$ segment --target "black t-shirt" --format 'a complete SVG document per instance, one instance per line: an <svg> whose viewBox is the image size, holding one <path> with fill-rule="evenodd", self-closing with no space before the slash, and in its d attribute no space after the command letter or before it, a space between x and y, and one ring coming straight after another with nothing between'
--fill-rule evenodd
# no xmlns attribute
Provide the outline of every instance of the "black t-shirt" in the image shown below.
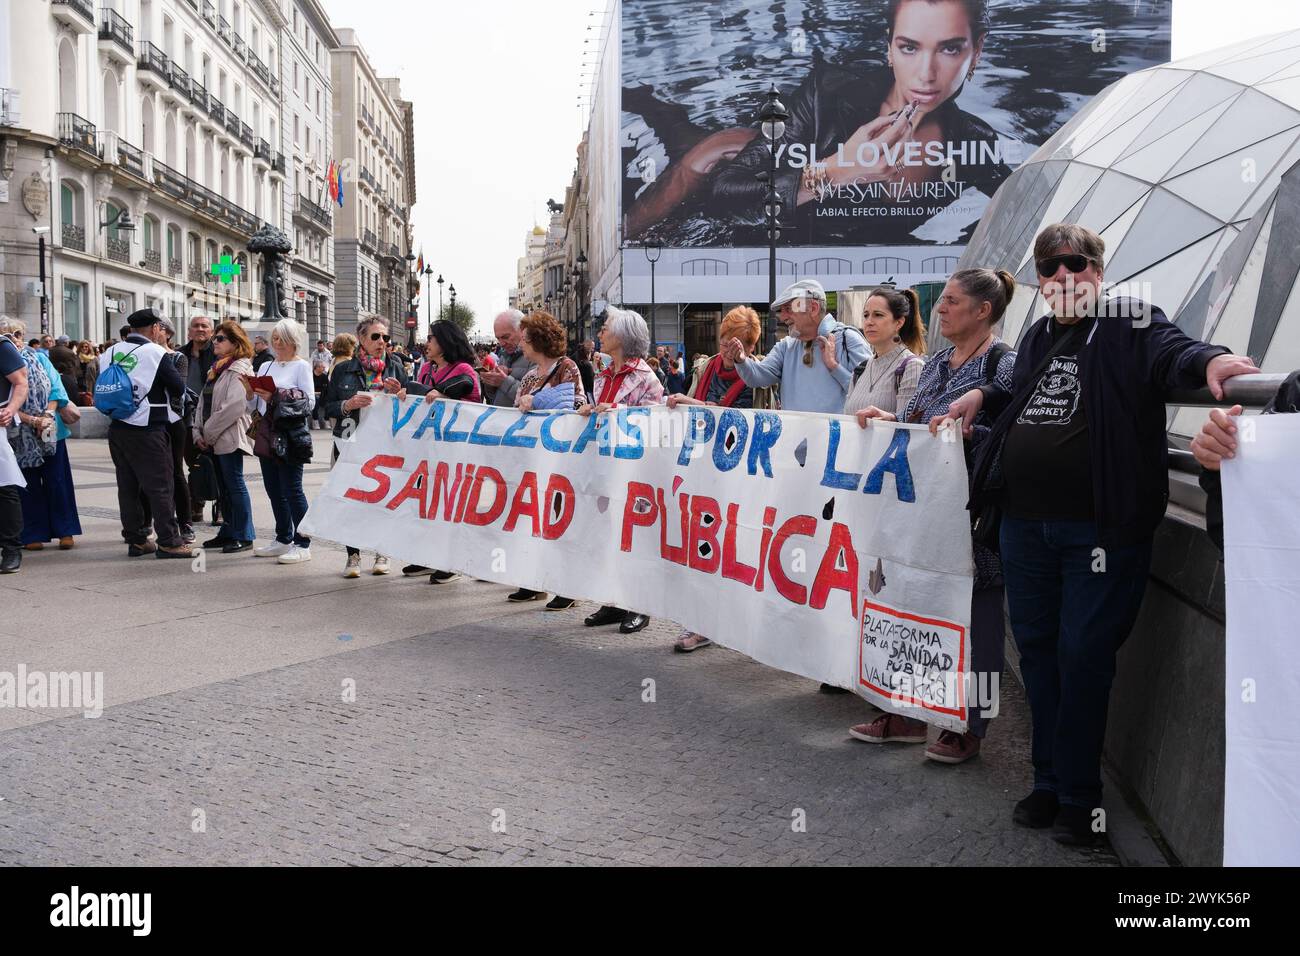
<svg viewBox="0 0 1300 956"><path fill-rule="evenodd" d="M1080 322L1067 326L1053 321L1053 343L1060 350L1043 371L1029 399L1008 432L1001 458L1004 483L1003 510L1010 517L1033 520L1092 520L1094 507L1088 422L1083 402L1078 357L1092 323Z"/></svg>
<svg viewBox="0 0 1300 956"><path fill-rule="evenodd" d="M7 337L0 337L0 407L8 403L11 393L11 384L8 380L8 376L27 367L18 350Z"/></svg>

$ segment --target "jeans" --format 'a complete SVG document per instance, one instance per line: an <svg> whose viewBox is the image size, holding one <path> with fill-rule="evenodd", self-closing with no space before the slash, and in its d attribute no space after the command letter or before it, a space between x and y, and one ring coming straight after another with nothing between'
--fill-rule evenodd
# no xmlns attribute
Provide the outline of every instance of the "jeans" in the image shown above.
<svg viewBox="0 0 1300 956"><path fill-rule="evenodd" d="M1151 539L1133 546L1100 548L1095 522L1026 520L1003 517L1000 533L1001 556L1012 631L1021 655L1021 669L1031 709L1034 789L1055 792L1061 803L1090 809L1101 806L1100 763L1105 734L1109 695L1116 668L1116 654L1135 624L1147 583L1151 559Z"/></svg>
<svg viewBox="0 0 1300 956"><path fill-rule="evenodd" d="M22 544L45 543L57 538L72 537L82 534L78 513L71 469L65 439L56 442L56 452L39 467L22 469L28 486L20 490L23 518Z"/></svg>
<svg viewBox="0 0 1300 956"><path fill-rule="evenodd" d="M1005 620L1003 608L1003 586L993 586L973 590L970 635L970 678L973 690L987 691L986 699L981 699L979 694L968 695L968 730L977 738L984 738L991 718L985 715L985 703L990 711L997 709L1000 683L1005 661Z"/></svg>
<svg viewBox="0 0 1300 956"><path fill-rule="evenodd" d="M20 498L21 489L16 485L0 486L0 551L14 551L22 547L23 521L23 510Z"/></svg>
<svg viewBox="0 0 1300 956"><path fill-rule="evenodd" d="M308 509L308 504L303 488L303 464L285 462L274 457L260 459L263 482L272 507L276 522L276 541L282 544L294 544L304 548L310 547L311 539L298 533L296 529L301 523Z"/></svg>
<svg viewBox="0 0 1300 956"><path fill-rule="evenodd" d="M216 465L215 475L217 483L222 521L221 529L217 537L228 540L250 542L255 539L250 497L244 478L244 453L237 451L229 454L213 455Z"/></svg>

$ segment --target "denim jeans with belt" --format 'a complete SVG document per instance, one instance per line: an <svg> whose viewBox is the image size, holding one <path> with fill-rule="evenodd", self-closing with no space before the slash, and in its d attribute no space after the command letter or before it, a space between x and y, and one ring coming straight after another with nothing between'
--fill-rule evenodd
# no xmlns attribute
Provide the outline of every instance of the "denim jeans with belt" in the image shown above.
<svg viewBox="0 0 1300 956"><path fill-rule="evenodd" d="M1145 590L1151 561L1151 539L1132 546L1101 548L1094 521L1042 521L1003 517L1000 533L1001 555L1011 628L1021 656L1021 668L1031 709L1034 789L1055 792L1062 804L1093 808L1101 806L1100 763L1105 734L1109 695L1116 668L1116 654L1134 626Z"/></svg>

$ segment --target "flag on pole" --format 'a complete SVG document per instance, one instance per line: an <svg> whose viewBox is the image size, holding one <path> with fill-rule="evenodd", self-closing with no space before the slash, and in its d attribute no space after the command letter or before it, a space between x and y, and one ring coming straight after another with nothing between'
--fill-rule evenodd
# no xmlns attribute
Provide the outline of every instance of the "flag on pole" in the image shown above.
<svg viewBox="0 0 1300 956"><path fill-rule="evenodd" d="M328 167L326 179L328 194L331 201L335 201L337 194L336 167L335 161L331 160Z"/></svg>
<svg viewBox="0 0 1300 956"><path fill-rule="evenodd" d="M418 259L416 264L415 273L417 276L423 273L425 263L421 246L421 248Z"/></svg>
<svg viewBox="0 0 1300 956"><path fill-rule="evenodd" d="M344 186L341 168L336 174L337 202L340 208L344 206Z"/></svg>

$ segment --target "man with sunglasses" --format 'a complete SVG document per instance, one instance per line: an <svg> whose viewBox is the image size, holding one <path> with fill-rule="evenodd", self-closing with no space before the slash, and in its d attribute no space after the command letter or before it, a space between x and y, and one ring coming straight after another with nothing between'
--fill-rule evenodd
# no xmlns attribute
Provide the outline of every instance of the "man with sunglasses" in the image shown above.
<svg viewBox="0 0 1300 956"><path fill-rule="evenodd" d="M982 407L997 419L978 453L971 480L971 510L987 526L1000 511L1000 529L984 543L1000 547L1009 614L1032 714L1034 790L1014 808L1014 822L1037 829L1055 825L1055 840L1072 845L1090 845L1099 838L1101 796L1100 761L1117 652L1135 624L1147 583L1154 534L1165 513L1168 496L1166 394L1172 389L1208 387L1219 398L1228 377L1258 371L1250 360L1186 336L1154 305L1129 298L1102 299L1105 242L1096 233L1075 224L1054 224L1041 231L1034 246L1040 291L1052 310L1024 332L1015 362L1011 393L992 383L964 394L943 417L971 422Z"/></svg>
<svg viewBox="0 0 1300 956"><path fill-rule="evenodd" d="M840 414L853 383L852 372L870 356L869 347L860 332L839 322L828 312L825 290L816 280L806 279L794 283L785 289L771 305L788 327L789 334L775 344L770 354L760 361L750 358L744 345L737 337L723 344L722 355L733 364L744 383L752 388L781 387L781 410Z"/></svg>

